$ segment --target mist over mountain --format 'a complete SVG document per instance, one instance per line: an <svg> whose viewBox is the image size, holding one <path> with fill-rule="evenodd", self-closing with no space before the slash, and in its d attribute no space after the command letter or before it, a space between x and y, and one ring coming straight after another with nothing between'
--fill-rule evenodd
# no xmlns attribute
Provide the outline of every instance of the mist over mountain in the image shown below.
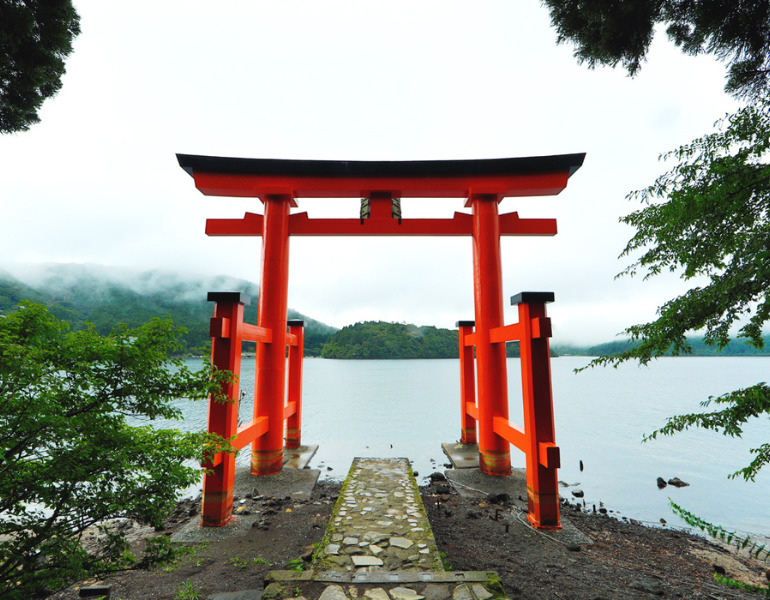
<svg viewBox="0 0 770 600"><path fill-rule="evenodd" d="M30 300L46 305L57 318L68 322L73 329L81 329L91 322L100 334L107 334L120 324L136 327L155 317L170 316L176 325L186 328L188 333L183 341L186 354L200 354L202 347L210 348L209 321L213 313L213 304L206 300L207 292L241 292L251 297L251 304L245 307L245 321L257 323L258 286L252 282L226 276L204 277L160 270L138 271L94 265L49 263L28 265L17 264L0 267L0 316L15 309L21 300ZM339 330L289 309L289 318L305 320L305 355L319 357L326 344L330 343L323 356L330 358L447 358L457 356L457 331L394 323L372 322L358 323ZM756 349L739 340L734 340L722 351L705 344L702 337L688 338L695 356L770 356L770 336L765 336L765 348ZM604 344L587 346L561 344L554 338L551 345L552 354L593 356L620 352L628 348L628 340L618 340ZM518 356L518 343L508 344L507 356ZM254 351L254 343L245 342L244 351Z"/></svg>
<svg viewBox="0 0 770 600"><path fill-rule="evenodd" d="M10 265L0 270L0 315L14 310L21 300L30 300L46 305L57 318L68 322L73 329L82 329L90 322L100 334L106 334L122 323L132 327L139 326L154 317L170 316L175 324L187 329L184 344L188 353L196 353L200 347L210 345L209 324L214 305L206 300L208 291L243 292L253 300L245 309L245 320L250 323L257 323L258 286L252 282L225 276L201 277L157 270L143 272L93 265L71 264L37 264L32 265ZM309 356L318 355L324 344L337 329L290 309L288 318L305 320L305 353ZM244 351L253 350L253 344L246 342Z"/></svg>
<svg viewBox="0 0 770 600"><path fill-rule="evenodd" d="M763 348L755 348L742 339L733 339L722 349L706 344L703 336L688 336L687 341L691 348L691 353L684 356L730 356L734 357L765 356L770 356L770 335L763 336L764 344ZM572 355L593 356L618 354L633 347L635 343L624 339L596 345L587 346L565 345L553 345L561 355ZM670 349L666 355L671 356Z"/></svg>

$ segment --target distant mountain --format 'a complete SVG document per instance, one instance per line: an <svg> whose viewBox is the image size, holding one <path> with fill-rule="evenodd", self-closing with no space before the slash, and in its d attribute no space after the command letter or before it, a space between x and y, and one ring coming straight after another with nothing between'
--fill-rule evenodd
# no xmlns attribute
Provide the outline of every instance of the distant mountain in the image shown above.
<svg viewBox="0 0 770 600"><path fill-rule="evenodd" d="M693 352L686 356L770 356L770 336L763 336L764 348L758 349L741 340L733 339L721 352L717 347L706 345L703 336L687 338ZM617 354L629 348L632 343L628 340L618 340L611 342L590 346L554 345L555 350L561 355L575 355L588 356L611 355Z"/></svg>
<svg viewBox="0 0 770 600"><path fill-rule="evenodd" d="M258 286L251 282L226 276L197 277L157 270L141 272L91 265L69 264L47 264L13 268L13 272L0 269L0 316L13 310L22 299L39 302L47 306L54 315L70 324L73 329L81 329L90 321L101 335L108 333L120 323L136 327L155 317L170 316L175 324L188 330L184 342L187 353L199 353L201 347L209 347L209 320L213 313L213 304L206 301L208 291L239 291L251 297L252 302L245 310L245 321L257 323ZM305 320L305 352L307 356L323 356L329 358L458 358L458 331L450 329L373 321L352 325L339 330L289 309L289 318ZM722 352L705 344L702 338L690 338L694 356L770 356L770 336L765 336L765 348L758 350L741 341L734 340ZM594 356L617 353L628 347L628 340L617 340L604 344L586 346L551 344L552 355L573 355ZM518 343L508 343L506 356L518 356ZM245 351L253 350L253 344L246 343Z"/></svg>
<svg viewBox="0 0 770 600"><path fill-rule="evenodd" d="M54 264L50 265L36 265L14 275L7 271L0 270L0 314L14 310L20 301L27 300L43 303L58 318L68 322L73 329L82 329L89 321L100 334L107 334L121 322L134 328L154 317L170 316L176 325L186 328L188 332L184 341L187 353L195 353L199 348L210 345L209 320L213 313L213 304L206 301L208 291L239 291L251 297L253 303L245 308L245 320L250 323L257 323L258 287L252 282L224 276L195 278L165 271L132 272L90 265ZM322 347L336 329L289 309L289 319L303 319L305 323L305 353L309 356L319 355Z"/></svg>

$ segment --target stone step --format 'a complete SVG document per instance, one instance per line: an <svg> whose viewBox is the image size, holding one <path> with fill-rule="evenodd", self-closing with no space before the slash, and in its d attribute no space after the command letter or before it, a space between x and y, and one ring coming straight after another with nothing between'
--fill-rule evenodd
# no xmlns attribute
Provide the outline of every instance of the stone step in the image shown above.
<svg viewBox="0 0 770 600"><path fill-rule="evenodd" d="M268 576L261 600L284 600L290 598L303 598L307 600L493 600L505 598L505 593L495 572L400 571L363 573L274 571Z"/></svg>

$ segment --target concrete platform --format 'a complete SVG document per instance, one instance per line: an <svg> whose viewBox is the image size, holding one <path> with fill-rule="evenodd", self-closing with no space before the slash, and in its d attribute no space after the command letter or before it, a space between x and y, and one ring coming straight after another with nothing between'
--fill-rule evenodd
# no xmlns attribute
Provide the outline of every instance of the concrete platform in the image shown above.
<svg viewBox="0 0 770 600"><path fill-rule="evenodd" d="M309 499L312 495L313 490L320 474L320 470L308 469L297 469L285 466L280 472L272 475L262 476L252 475L248 467L235 468L234 495L242 497L249 493L255 496L263 496L271 498L283 498L290 497L296 500Z"/></svg>
<svg viewBox="0 0 770 600"><path fill-rule="evenodd" d="M461 496L473 498L485 497L491 494L508 494L513 500L520 496L525 503L527 497L526 482L526 473L524 469L513 468L510 477L501 477L488 475L477 469L462 468L449 470L444 472L447 479Z"/></svg>
<svg viewBox="0 0 770 600"><path fill-rule="evenodd" d="M312 496L313 490L320 474L320 470L284 468L278 474L263 476L255 476L250 473L249 467L236 467L235 475L234 496L242 498L249 494L256 496L260 495L271 498L279 498L308 499ZM241 515L236 513L224 527L202 527L198 516L170 537L173 543L192 543L204 541L217 541L233 536L244 535L259 518L258 514ZM233 507L236 511L239 505L236 500Z"/></svg>
<svg viewBox="0 0 770 600"><path fill-rule="evenodd" d="M515 509L510 522L537 532L526 520L527 502L526 473L524 469L512 469L512 474L507 477L500 477L488 475L477 469L456 469L444 471L445 476L452 486L461 496L473 498L484 498L492 494L507 494L511 499ZM562 513L560 519L563 529L558 531L549 531L545 534L567 545L590 545L594 542L587 536L578 530Z"/></svg>
<svg viewBox="0 0 770 600"><path fill-rule="evenodd" d="M206 600L260 600L263 590L253 589L255 590L247 590L232 592L219 593L209 596Z"/></svg>
<svg viewBox="0 0 770 600"><path fill-rule="evenodd" d="M318 445L304 445L296 449L284 449L283 460L283 466L295 469L305 469L317 451L319 447Z"/></svg>
<svg viewBox="0 0 770 600"><path fill-rule="evenodd" d="M449 459L455 469L462 469L473 468L478 469L479 463L478 444L442 443L442 449Z"/></svg>

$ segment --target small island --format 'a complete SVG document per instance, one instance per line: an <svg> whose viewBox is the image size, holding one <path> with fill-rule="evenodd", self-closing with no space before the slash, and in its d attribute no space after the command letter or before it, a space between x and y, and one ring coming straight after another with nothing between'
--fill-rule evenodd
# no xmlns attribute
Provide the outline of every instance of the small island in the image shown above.
<svg viewBox="0 0 770 600"><path fill-rule="evenodd" d="M417 326L412 324L377 321L366 321L347 326L333 334L325 344L321 352L321 357L329 359L455 359L459 358L458 330L439 328L432 326ZM518 342L506 343L506 355L511 358L520 356ZM552 350L551 355L555 356Z"/></svg>
<svg viewBox="0 0 770 600"><path fill-rule="evenodd" d="M402 323L391 323L380 321L367 321L347 326L333 334L323 347L321 354L322 358L345 359L414 359L437 358L459 358L458 330L441 329L431 326L418 326Z"/></svg>

